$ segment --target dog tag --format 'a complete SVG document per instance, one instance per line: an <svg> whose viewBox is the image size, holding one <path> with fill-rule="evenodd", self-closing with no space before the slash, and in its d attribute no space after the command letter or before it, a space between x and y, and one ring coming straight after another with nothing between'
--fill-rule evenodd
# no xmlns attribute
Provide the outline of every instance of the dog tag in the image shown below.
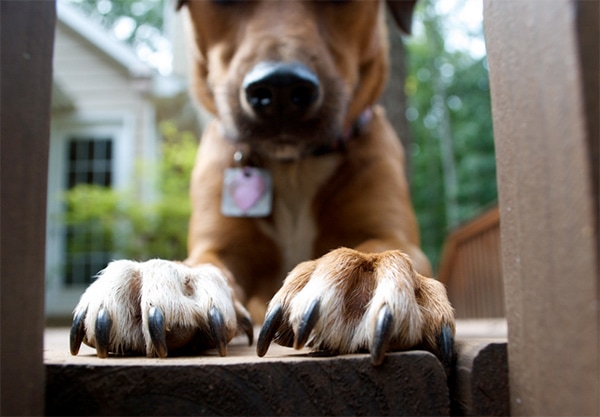
<svg viewBox="0 0 600 417"><path fill-rule="evenodd" d="M272 178L268 170L252 167L237 167L225 169L221 209L223 216L234 217L265 217L271 214L272 204Z"/></svg>

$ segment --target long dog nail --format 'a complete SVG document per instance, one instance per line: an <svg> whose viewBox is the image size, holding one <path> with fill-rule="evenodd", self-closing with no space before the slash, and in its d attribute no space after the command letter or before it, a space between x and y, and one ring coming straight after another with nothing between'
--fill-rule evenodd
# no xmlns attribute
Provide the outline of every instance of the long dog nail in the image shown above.
<svg viewBox="0 0 600 417"><path fill-rule="evenodd" d="M279 328L283 317L283 309L280 303L269 311L261 328L257 343L257 355L262 358L266 353L275 334Z"/></svg>
<svg viewBox="0 0 600 417"><path fill-rule="evenodd" d="M108 353L110 341L110 335L112 324L112 320L108 312L103 308L101 308L98 313L96 320L95 327L95 333L97 356L100 358L104 358L108 357Z"/></svg>
<svg viewBox="0 0 600 417"><path fill-rule="evenodd" d="M319 314L320 304L319 299L314 299L305 311L301 321L300 321L294 342L294 349L302 349L307 341L309 337L312 330L316 324L319 318Z"/></svg>
<svg viewBox="0 0 600 417"><path fill-rule="evenodd" d="M226 356L227 352L227 338L226 329L222 315L220 311L216 307L212 307L209 313L209 323L211 331L212 336L216 344L216 347L220 356L222 357Z"/></svg>
<svg viewBox="0 0 600 417"><path fill-rule="evenodd" d="M440 330L440 331L436 337L436 341L438 354L439 359L444 367L447 373L449 373L452 367L454 344L454 338L452 329L447 325L443 325Z"/></svg>
<svg viewBox="0 0 600 417"><path fill-rule="evenodd" d="M253 342L254 333L253 330L253 324L249 317L243 316L240 317L238 317L238 325L244 332L247 336L249 344L249 346L251 346Z"/></svg>
<svg viewBox="0 0 600 417"><path fill-rule="evenodd" d="M70 332L70 353L74 356L78 354L80 347L85 335L84 322L87 312L87 307L85 310L74 318L72 326Z"/></svg>
<svg viewBox="0 0 600 417"><path fill-rule="evenodd" d="M392 330L394 319L387 305L383 305L378 314L371 350L370 352L371 356L371 361L374 366L377 366L382 364L385 358L385 354L392 335Z"/></svg>
<svg viewBox="0 0 600 417"><path fill-rule="evenodd" d="M166 340L166 331L164 321L164 316L161 310L155 307L150 307L148 314L148 329L152 343L159 357L164 359L168 354L168 350Z"/></svg>

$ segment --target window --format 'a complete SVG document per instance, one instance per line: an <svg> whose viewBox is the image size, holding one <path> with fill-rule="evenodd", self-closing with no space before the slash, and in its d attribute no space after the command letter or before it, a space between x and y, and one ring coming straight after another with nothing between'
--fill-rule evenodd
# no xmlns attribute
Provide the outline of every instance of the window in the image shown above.
<svg viewBox="0 0 600 417"><path fill-rule="evenodd" d="M119 256L114 245L119 229L111 229L109 234L97 225L87 223L80 227L69 226L66 220L65 192L77 185L94 184L124 191L130 182L135 160L134 154L136 133L135 116L126 112L104 113L83 112L55 115L52 122L48 178L48 210L46 260L46 313L48 317L59 318L70 316L81 295L99 272L111 261Z"/></svg>
<svg viewBox="0 0 600 417"><path fill-rule="evenodd" d="M89 138L70 138L68 145L68 189L80 184L92 184L106 186L112 186L112 138L99 139Z"/></svg>
<svg viewBox="0 0 600 417"><path fill-rule="evenodd" d="M65 231L66 252L65 257L65 285L69 286L90 284L96 274L106 266L111 259L112 233L108 233L97 225L92 222L84 225L66 226ZM113 185L113 140L109 137L100 138L86 137L73 137L68 139L67 146L67 167L66 171L67 179L66 184L69 189L82 184L90 184L109 187Z"/></svg>

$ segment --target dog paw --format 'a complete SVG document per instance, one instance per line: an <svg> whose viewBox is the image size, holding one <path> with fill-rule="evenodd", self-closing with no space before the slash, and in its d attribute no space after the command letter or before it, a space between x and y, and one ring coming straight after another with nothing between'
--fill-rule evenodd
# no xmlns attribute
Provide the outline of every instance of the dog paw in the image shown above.
<svg viewBox="0 0 600 417"><path fill-rule="evenodd" d="M265 320L258 339L257 352L260 357L265 355L271 342L300 349L305 345L339 354L369 351L373 365L381 365L387 351L405 350L413 348L423 348L436 354L448 370L453 353L454 321L453 310L449 303L444 286L436 280L423 277L416 272L409 258L400 251L391 251L378 254L366 254L350 249L343 248L335 250L316 260L300 264L288 275L282 287L269 304Z"/></svg>
<svg viewBox="0 0 600 417"><path fill-rule="evenodd" d="M194 268L170 261L154 260L141 263L123 260L110 263L84 293L74 311L74 318L70 336L70 354L77 355L82 342L96 349L98 357L107 357L110 353L118 355L130 355L145 354L150 357L166 357L169 352L177 354L193 354L205 349L216 348L221 356L225 356L227 343L240 331L245 332L252 344L253 330L248 313L241 304L234 299L231 289L221 271L212 265L204 265Z"/></svg>

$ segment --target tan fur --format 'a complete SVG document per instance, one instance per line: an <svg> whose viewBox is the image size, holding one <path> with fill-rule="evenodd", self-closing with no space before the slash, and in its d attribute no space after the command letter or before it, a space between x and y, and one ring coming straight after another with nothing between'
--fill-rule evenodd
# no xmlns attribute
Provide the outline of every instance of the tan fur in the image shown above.
<svg viewBox="0 0 600 417"><path fill-rule="evenodd" d="M308 344L342 353L370 350L379 312L385 304L394 317L390 349L404 349L420 345L436 350L436 337L443 325L454 329L454 316L443 285L427 277L431 272L428 261L419 248L419 233L406 182L404 152L382 109L375 105L387 78L387 46L382 1L349 1L261 0L224 3L188 0L185 9L190 23L193 95L215 117L203 134L191 184L192 213L189 232L189 255L182 266L159 260L141 264L111 264L100 279L85 294L75 313L88 309L86 341L93 345L93 324L99 305L110 305L114 315L128 308L145 321L149 304L163 306L169 326L176 329L206 326L207 307L217 303L224 312L230 339L238 326L235 319L249 315L240 302L246 303L254 322L262 322L268 306L283 305L284 315L281 332L296 332L308 306L317 298L320 303L320 315ZM262 62L300 62L317 76L322 91L303 124L279 137L261 137L252 134L256 115L243 98L242 82L246 74ZM273 177L274 212L267 218L226 218L220 212L224 170L234 165L233 154L242 149L256 165L268 170ZM115 345L140 350L144 345L148 354L153 354L147 330L140 331L133 319L114 330ZM335 142L345 136L343 151L316 156L308 151ZM351 137L349 131L365 109L372 109L372 119ZM132 300L139 292L143 306L132 306ZM128 287L134 296L120 296L122 287ZM178 342L185 343L186 330L180 330ZM191 293L194 307L187 308ZM291 343L279 334L280 343Z"/></svg>

